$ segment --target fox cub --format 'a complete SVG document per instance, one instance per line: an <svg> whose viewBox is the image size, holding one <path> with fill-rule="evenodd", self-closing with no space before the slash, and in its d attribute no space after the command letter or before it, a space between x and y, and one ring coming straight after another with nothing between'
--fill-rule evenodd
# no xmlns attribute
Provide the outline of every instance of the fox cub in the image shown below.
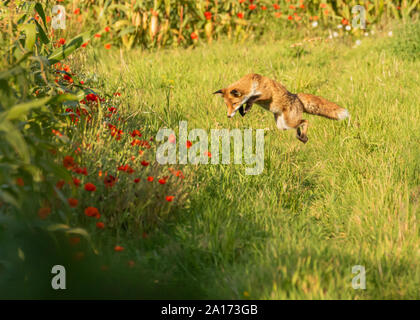
<svg viewBox="0 0 420 320"><path fill-rule="evenodd" d="M301 93L295 94L291 93L280 83L258 74L248 74L236 82L223 89L218 90L213 94L221 94L227 107L227 117L232 118L238 110L243 117L249 111L254 103L273 113L277 127L281 130L295 129L297 132L297 138L305 144L308 140L307 134L308 126L308 120L301 119L303 112L336 120L341 120L350 116L348 110L343 108L332 102L320 97L309 94Z"/></svg>

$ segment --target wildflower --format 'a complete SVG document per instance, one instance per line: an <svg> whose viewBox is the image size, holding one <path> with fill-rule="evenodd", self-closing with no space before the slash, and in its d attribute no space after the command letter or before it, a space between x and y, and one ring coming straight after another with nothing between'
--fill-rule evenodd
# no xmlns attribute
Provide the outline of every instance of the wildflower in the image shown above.
<svg viewBox="0 0 420 320"><path fill-rule="evenodd" d="M361 40L359 39L355 41L355 45L357 46L361 45Z"/></svg>
<svg viewBox="0 0 420 320"><path fill-rule="evenodd" d="M245 291L243 293L244 297L249 297L250 296L249 292Z"/></svg>
<svg viewBox="0 0 420 320"><path fill-rule="evenodd" d="M162 185L166 184L166 179L159 179L158 182Z"/></svg>
<svg viewBox="0 0 420 320"><path fill-rule="evenodd" d="M24 185L24 181L23 178L20 177L16 179L16 184L21 187L25 186Z"/></svg>
<svg viewBox="0 0 420 320"><path fill-rule="evenodd" d="M75 245L79 244L81 240L80 237L73 237L69 238L69 241L71 245Z"/></svg>
<svg viewBox="0 0 420 320"><path fill-rule="evenodd" d="M74 198L69 198L68 201L69 206L74 208L75 207L78 205L78 200Z"/></svg>
<svg viewBox="0 0 420 320"><path fill-rule="evenodd" d="M96 186L94 184L87 182L89 183L86 183L84 188L85 188L86 191L92 191L90 192L96 191Z"/></svg>
<svg viewBox="0 0 420 320"><path fill-rule="evenodd" d="M62 189L63 185L64 187L65 181L63 180L59 180L56 184L56 188L58 189Z"/></svg>
<svg viewBox="0 0 420 320"><path fill-rule="evenodd" d="M98 34L98 33L93 36L96 38L100 38L101 36L101 34Z"/></svg>
<svg viewBox="0 0 420 320"><path fill-rule="evenodd" d="M273 6L275 10L279 10L280 8L281 7L277 4L273 4Z"/></svg>
<svg viewBox="0 0 420 320"><path fill-rule="evenodd" d="M389 31L388 34L389 37L392 37L393 35L393 31ZM372 30L372 32L373 32L373 31Z"/></svg>
<svg viewBox="0 0 420 320"><path fill-rule="evenodd" d="M207 20L211 20L212 16L212 13L208 11L206 11L205 13L204 11L204 15L206 19Z"/></svg>
<svg viewBox="0 0 420 320"><path fill-rule="evenodd" d="M108 26L107 27L106 26L104 30L106 31L104 32L110 32L110 27Z"/></svg>
<svg viewBox="0 0 420 320"><path fill-rule="evenodd" d="M60 45L64 45L66 42L67 41L63 38L60 38L58 41L58 42Z"/></svg>
<svg viewBox="0 0 420 320"><path fill-rule="evenodd" d="M237 17L240 19L243 19L244 16L243 13L239 12L241 13L237 13Z"/></svg>
<svg viewBox="0 0 420 320"><path fill-rule="evenodd" d="M141 165L146 167L146 166L150 165L148 164L150 163L144 160L141 162Z"/></svg>
<svg viewBox="0 0 420 320"><path fill-rule="evenodd" d="M275 16L276 18L280 18L282 14L281 12L275 12Z"/></svg>
<svg viewBox="0 0 420 320"><path fill-rule="evenodd" d="M107 43L109 44L106 44L104 45L105 49L110 49L111 48L111 44Z"/></svg>
<svg viewBox="0 0 420 320"><path fill-rule="evenodd" d="M192 32L190 36L192 40L194 40L198 38L198 35L194 32Z"/></svg>
<svg viewBox="0 0 420 320"><path fill-rule="evenodd" d="M113 187L117 180L117 178L111 175L104 177L104 183L106 187Z"/></svg>
<svg viewBox="0 0 420 320"><path fill-rule="evenodd" d="M73 157L69 156L65 156L63 160L63 166L68 169L72 168L74 165L74 161Z"/></svg>
<svg viewBox="0 0 420 320"><path fill-rule="evenodd" d="M81 182L78 178L73 178L73 182L76 187L79 187Z"/></svg>
<svg viewBox="0 0 420 320"><path fill-rule="evenodd" d="M89 217L95 217L99 219L100 218L100 214L97 208L95 207L87 207L84 211L85 215Z"/></svg>
<svg viewBox="0 0 420 320"><path fill-rule="evenodd" d="M74 14L78 15L79 13L80 15L80 8L76 8L74 11Z"/></svg>
<svg viewBox="0 0 420 320"><path fill-rule="evenodd" d="M129 134L133 137L134 137L138 136L141 137L142 135L139 130L133 130L131 134Z"/></svg>
<svg viewBox="0 0 420 320"><path fill-rule="evenodd" d="M100 229L104 229L105 228L105 224L102 222L97 222L96 225L97 228Z"/></svg>
<svg viewBox="0 0 420 320"><path fill-rule="evenodd" d="M117 92L116 93L115 91L114 96L121 96L121 93Z"/></svg>
<svg viewBox="0 0 420 320"><path fill-rule="evenodd" d="M302 9L306 8L305 7L305 5L304 4L300 4L299 8L300 7Z"/></svg>
<svg viewBox="0 0 420 320"><path fill-rule="evenodd" d="M43 207L38 210L38 214L39 218L44 220L45 219L50 215L51 211L52 210L48 207Z"/></svg>
<svg viewBox="0 0 420 320"><path fill-rule="evenodd" d="M318 26L318 22L317 21L313 21L312 24L313 29L314 28Z"/></svg>
<svg viewBox="0 0 420 320"><path fill-rule="evenodd" d="M288 17L288 20L293 20L293 18L290 14Z"/></svg>
<svg viewBox="0 0 420 320"><path fill-rule="evenodd" d="M293 10L297 9L296 8L294 5L290 5L289 8Z"/></svg>
<svg viewBox="0 0 420 320"><path fill-rule="evenodd" d="M84 48L88 45L88 42L84 43L80 46Z"/></svg>
<svg viewBox="0 0 420 320"><path fill-rule="evenodd" d="M189 149L192 145L191 141L187 140L186 145L187 149Z"/></svg>
<svg viewBox="0 0 420 320"><path fill-rule="evenodd" d="M250 9L251 11L256 9L257 6L253 4L252 3L249 7L249 11Z"/></svg>
<svg viewBox="0 0 420 320"><path fill-rule="evenodd" d="M350 31L351 30L351 26L348 25L344 28L348 31Z"/></svg>
<svg viewBox="0 0 420 320"><path fill-rule="evenodd" d="M261 5L261 9L264 11L267 10L267 7L263 5L262 7Z"/></svg>
<svg viewBox="0 0 420 320"><path fill-rule="evenodd" d="M325 3L321 3L320 6L320 8L326 8L327 6L327 4Z"/></svg>
<svg viewBox="0 0 420 320"><path fill-rule="evenodd" d="M166 196L166 201L171 202L173 201L174 197L175 196Z"/></svg>
<svg viewBox="0 0 420 320"><path fill-rule="evenodd" d="M140 178L135 178L134 181L134 183L139 183L140 182Z"/></svg>
<svg viewBox="0 0 420 320"><path fill-rule="evenodd" d="M341 21L341 24L346 25L350 24L348 23L350 22L346 19L344 17Z"/></svg>
<svg viewBox="0 0 420 320"><path fill-rule="evenodd" d="M148 176L147 179L150 183L151 182L155 179L151 176Z"/></svg>
<svg viewBox="0 0 420 320"><path fill-rule="evenodd" d="M122 252L124 249L124 247L117 245L114 247L114 251L118 252Z"/></svg>

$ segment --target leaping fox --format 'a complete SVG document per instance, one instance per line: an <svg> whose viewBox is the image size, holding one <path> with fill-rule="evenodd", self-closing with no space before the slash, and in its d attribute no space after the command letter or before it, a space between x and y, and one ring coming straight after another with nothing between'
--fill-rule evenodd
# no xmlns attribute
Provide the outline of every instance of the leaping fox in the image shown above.
<svg viewBox="0 0 420 320"><path fill-rule="evenodd" d="M254 103L273 113L277 127L281 130L295 129L297 132L297 138L305 144L308 140L307 134L308 126L308 120L302 119L303 112L336 120L341 120L350 116L348 110L341 107L336 104L325 99L311 94L300 93L296 94L291 93L280 83L258 74L248 74L236 82L223 89L218 90L213 94L221 94L227 107L227 117L232 118L238 110L243 117L249 111Z"/></svg>

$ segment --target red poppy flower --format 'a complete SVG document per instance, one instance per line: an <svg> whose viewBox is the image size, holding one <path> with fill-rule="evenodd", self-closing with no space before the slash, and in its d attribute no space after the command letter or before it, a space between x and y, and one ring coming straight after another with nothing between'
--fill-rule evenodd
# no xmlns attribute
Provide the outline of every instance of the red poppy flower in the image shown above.
<svg viewBox="0 0 420 320"><path fill-rule="evenodd" d="M265 6L261 6L261 9L265 11L266 9L267 11L267 7Z"/></svg>
<svg viewBox="0 0 420 320"><path fill-rule="evenodd" d="M97 222L96 225L97 228L100 229L104 229L105 228L105 224L102 222Z"/></svg>
<svg viewBox="0 0 420 320"><path fill-rule="evenodd" d="M69 238L69 241L71 245L75 245L79 244L81 240L80 237L73 237Z"/></svg>
<svg viewBox="0 0 420 320"><path fill-rule="evenodd" d="M166 179L159 179L158 182L163 185L166 184Z"/></svg>
<svg viewBox="0 0 420 320"><path fill-rule="evenodd" d="M111 187L115 185L113 184L115 184L117 180L118 179L111 175L104 177L104 183L106 187Z"/></svg>
<svg viewBox="0 0 420 320"><path fill-rule="evenodd" d="M86 191L92 191L90 192L96 191L96 186L94 184L87 182L89 183L86 183L84 188L85 188Z"/></svg>
<svg viewBox="0 0 420 320"><path fill-rule="evenodd" d="M281 7L277 4L273 4L273 6L275 10L279 10L280 8Z"/></svg>
<svg viewBox="0 0 420 320"><path fill-rule="evenodd" d="M211 20L212 16L212 13L208 11L206 11L205 13L204 11L204 15L206 19L207 20Z"/></svg>
<svg viewBox="0 0 420 320"><path fill-rule="evenodd" d="M187 140L186 145L187 149L189 149L192 145L191 141Z"/></svg>
<svg viewBox="0 0 420 320"><path fill-rule="evenodd" d="M147 180L150 182L151 182L155 179L151 176L148 176Z"/></svg>
<svg viewBox="0 0 420 320"><path fill-rule="evenodd" d="M251 10L255 10L257 6L253 4L249 6L250 11Z"/></svg>
<svg viewBox="0 0 420 320"><path fill-rule="evenodd" d="M191 39L194 40L198 38L198 37L197 33L193 32L192 32L190 36Z"/></svg>
<svg viewBox="0 0 420 320"><path fill-rule="evenodd" d="M74 165L74 161L73 157L69 156L65 156L63 160L63 166L68 169L73 167Z"/></svg>
<svg viewBox="0 0 420 320"><path fill-rule="evenodd" d="M288 20L293 20L293 18L290 14L288 17Z"/></svg>
<svg viewBox="0 0 420 320"><path fill-rule="evenodd" d="M133 130L131 134L131 135L133 138L137 136L141 137L142 135L139 130L135 129L137 130Z"/></svg>
<svg viewBox="0 0 420 320"><path fill-rule="evenodd" d="M80 8L76 8L74 11L74 14L77 14L75 15L80 14Z"/></svg>
<svg viewBox="0 0 420 320"><path fill-rule="evenodd" d="M140 178L135 178L134 181L134 183L139 183L140 182Z"/></svg>
<svg viewBox="0 0 420 320"><path fill-rule="evenodd" d="M348 25L349 23L350 22L346 19L344 17L341 21L342 24L344 25Z"/></svg>
<svg viewBox="0 0 420 320"><path fill-rule="evenodd" d="M118 252L122 252L124 249L124 247L117 245L114 247L114 251Z"/></svg>
<svg viewBox="0 0 420 320"><path fill-rule="evenodd" d="M89 217L95 217L99 219L100 215L100 214L97 208L95 207L87 207L84 211L85 215Z"/></svg>
<svg viewBox="0 0 420 320"><path fill-rule="evenodd" d="M69 206L74 208L75 207L78 205L78 200L74 198L69 198L68 201Z"/></svg>
<svg viewBox="0 0 420 320"><path fill-rule="evenodd" d="M96 38L100 38L101 36L101 34L95 34L94 37Z"/></svg>
<svg viewBox="0 0 420 320"><path fill-rule="evenodd" d="M38 214L39 218L44 220L45 219L50 215L51 211L52 210L48 207L43 207L38 210Z"/></svg>
<svg viewBox="0 0 420 320"><path fill-rule="evenodd" d="M64 187L65 181L64 180L60 180L56 183L56 187L59 189L62 189L63 185Z"/></svg>
<svg viewBox="0 0 420 320"><path fill-rule="evenodd" d="M206 150L205 155L210 158L212 157L212 156L211 152L207 151Z"/></svg>
<svg viewBox="0 0 420 320"><path fill-rule="evenodd" d="M84 48L88 45L88 42L84 43L80 46Z"/></svg>
<svg viewBox="0 0 420 320"><path fill-rule="evenodd" d="M110 27L108 26L107 27L106 26L104 30L106 31L104 32L110 32Z"/></svg>
<svg viewBox="0 0 420 320"><path fill-rule="evenodd" d="M60 45L64 45L66 42L67 41L63 38L60 38L58 41L58 42Z"/></svg>
<svg viewBox="0 0 420 320"><path fill-rule="evenodd" d="M177 143L176 142L176 138L174 134L170 134L168 138L168 141L173 144Z"/></svg>
<svg viewBox="0 0 420 320"><path fill-rule="evenodd" d="M240 19L242 19L244 17L243 13L237 13L237 17Z"/></svg>
<svg viewBox="0 0 420 320"><path fill-rule="evenodd" d="M327 4L325 3L321 3L320 6L320 8L326 8L327 6Z"/></svg>
<svg viewBox="0 0 420 320"><path fill-rule="evenodd" d="M144 160L141 162L141 165L146 167L146 166L150 165L148 164L150 163Z"/></svg>
<svg viewBox="0 0 420 320"><path fill-rule="evenodd" d="M76 187L79 187L81 182L78 178L73 178L73 182Z"/></svg>
<svg viewBox="0 0 420 320"><path fill-rule="evenodd" d="M166 201L171 202L173 201L174 197L175 196L166 196Z"/></svg>
<svg viewBox="0 0 420 320"><path fill-rule="evenodd" d="M104 45L105 49L110 49L111 48L111 44L107 43L109 44L106 44Z"/></svg>
<svg viewBox="0 0 420 320"><path fill-rule="evenodd" d="M290 5L289 8L293 10L297 8L293 5Z"/></svg>

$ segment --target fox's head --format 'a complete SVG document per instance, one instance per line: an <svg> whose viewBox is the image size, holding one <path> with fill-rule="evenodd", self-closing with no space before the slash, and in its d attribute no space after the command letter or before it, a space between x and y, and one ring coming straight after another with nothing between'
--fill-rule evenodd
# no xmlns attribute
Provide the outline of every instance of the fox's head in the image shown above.
<svg viewBox="0 0 420 320"><path fill-rule="evenodd" d="M226 88L218 90L213 94L219 94L222 96L227 107L227 114L228 118L232 118L238 110L242 116L251 108L252 104L261 94L257 89L258 83L251 78L255 75L247 75L242 79Z"/></svg>
<svg viewBox="0 0 420 320"><path fill-rule="evenodd" d="M232 118L236 113L238 110L243 117L244 115L244 109L243 104L246 103L246 99L244 99L245 95L236 89L232 89L224 88L226 89L221 89L213 93L216 94L221 94L227 107L227 114L228 118Z"/></svg>

